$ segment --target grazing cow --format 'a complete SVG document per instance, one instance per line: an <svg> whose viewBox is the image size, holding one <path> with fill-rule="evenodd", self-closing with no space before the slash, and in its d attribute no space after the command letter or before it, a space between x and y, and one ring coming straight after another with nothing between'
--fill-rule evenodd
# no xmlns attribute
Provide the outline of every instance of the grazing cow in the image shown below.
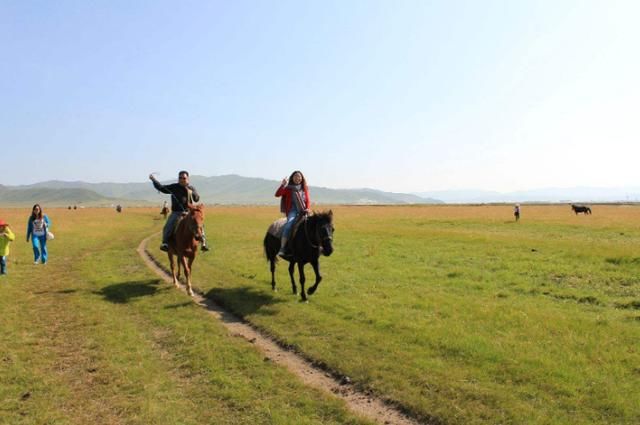
<svg viewBox="0 0 640 425"><path fill-rule="evenodd" d="M580 213L587 214L591 214L591 210L590 207L581 205L572 204L571 207L574 213L577 215Z"/></svg>

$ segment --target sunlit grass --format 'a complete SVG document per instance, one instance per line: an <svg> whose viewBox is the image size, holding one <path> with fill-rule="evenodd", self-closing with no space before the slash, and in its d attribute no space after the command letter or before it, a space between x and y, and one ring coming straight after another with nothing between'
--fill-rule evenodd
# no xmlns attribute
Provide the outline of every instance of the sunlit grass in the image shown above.
<svg viewBox="0 0 640 425"><path fill-rule="evenodd" d="M307 305L292 295L285 264L279 264L277 294L270 291L268 266L262 254L261 240L269 223L278 216L274 208L208 208L207 230L215 251L199 256L195 266L195 285L257 325L382 396L395 400L417 414L454 423L494 422L511 423L637 423L640 419L640 355L638 351L640 336L640 219L640 208L628 206L596 206L593 216L574 216L566 206L524 206L521 223L513 223L510 206L439 206L431 207L335 207L335 254L320 261L325 280ZM313 280L313 272L308 266L307 278Z"/></svg>
<svg viewBox="0 0 640 425"><path fill-rule="evenodd" d="M110 210L49 210L57 236L50 244L51 259L46 266L34 266L30 260L30 248L21 237L13 244L8 275L0 284L0 423L7 424L287 424L365 423L347 414L342 402L305 387L292 375L267 361L247 341L228 335L225 329L181 293L156 278L135 253L135 248L143 238L160 229L161 223L155 220L156 210L128 210L119 216ZM28 211L2 210L2 218L20 224Z"/></svg>
<svg viewBox="0 0 640 425"><path fill-rule="evenodd" d="M513 223L510 206L435 206L431 207L335 207L335 254L320 261L324 280L307 305L292 294L284 262L278 265L278 292L271 292L269 270L260 245L266 228L278 215L276 207L208 207L206 224L213 251L198 256L194 268L195 285L248 320L330 368L348 376L358 385L394 401L422 417L434 417L449 423L640 423L640 208L629 206L595 206L593 216L574 216L567 207L523 206L521 223ZM0 417L7 423L108 423L354 423L340 403L301 386L291 375L269 364L246 342L227 336L226 331L179 292L157 280L133 252L139 241L161 229L156 210L127 210L119 215L110 210L49 210L57 237L51 244L51 263L34 267L22 231L28 210L1 210L1 217L13 224L18 237L10 254L9 273L0 283ZM157 237L149 248L163 262Z"/></svg>

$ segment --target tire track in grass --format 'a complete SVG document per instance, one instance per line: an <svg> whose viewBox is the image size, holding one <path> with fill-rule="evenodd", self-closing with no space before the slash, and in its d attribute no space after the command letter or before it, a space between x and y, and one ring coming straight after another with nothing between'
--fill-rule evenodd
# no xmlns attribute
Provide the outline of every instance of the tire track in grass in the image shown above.
<svg viewBox="0 0 640 425"><path fill-rule="evenodd" d="M263 334L247 323L211 300L203 296L201 292L194 287L195 294L192 298L195 303L204 308L227 328L232 336L242 337L263 353L266 359L286 368L297 376L306 385L330 393L343 400L351 411L370 420L384 424L414 425L419 423L379 398L360 391L351 383L346 378L336 379L332 375L296 353L282 347L273 339ZM172 285L172 279L168 270L161 265L146 249L148 241L155 235L151 235L142 241L136 250L148 267L166 282ZM180 289L186 293L185 287L180 284ZM440 423L435 419L427 423Z"/></svg>

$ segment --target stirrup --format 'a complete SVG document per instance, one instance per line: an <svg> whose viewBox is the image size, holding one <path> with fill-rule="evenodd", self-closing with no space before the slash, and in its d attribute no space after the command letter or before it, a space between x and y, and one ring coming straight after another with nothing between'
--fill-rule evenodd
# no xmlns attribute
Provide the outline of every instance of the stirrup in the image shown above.
<svg viewBox="0 0 640 425"><path fill-rule="evenodd" d="M284 250L280 250L277 255L282 258L286 260L292 258L292 254L289 252Z"/></svg>

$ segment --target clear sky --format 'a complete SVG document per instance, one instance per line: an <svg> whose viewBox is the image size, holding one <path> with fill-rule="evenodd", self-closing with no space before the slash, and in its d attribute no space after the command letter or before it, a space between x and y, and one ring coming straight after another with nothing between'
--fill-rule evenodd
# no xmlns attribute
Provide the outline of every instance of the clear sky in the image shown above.
<svg viewBox="0 0 640 425"><path fill-rule="evenodd" d="M367 187L400 192L470 188L505 191L549 187L640 185L640 2L635 0L465 1L392 0L216 1L63 1L0 0L0 142L2 162L1 185L27 184L52 179L97 182L140 182L156 171L161 179L173 179L180 168L204 176L228 174L279 179L300 168L312 185L339 188Z"/></svg>

